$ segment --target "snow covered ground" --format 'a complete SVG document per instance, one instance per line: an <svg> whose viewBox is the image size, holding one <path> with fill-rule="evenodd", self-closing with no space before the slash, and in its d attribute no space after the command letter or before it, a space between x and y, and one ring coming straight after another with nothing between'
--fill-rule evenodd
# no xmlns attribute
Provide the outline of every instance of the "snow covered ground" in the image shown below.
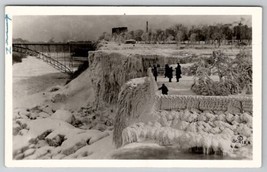
<svg viewBox="0 0 267 172"><path fill-rule="evenodd" d="M64 109L60 106L51 102L51 95L53 91L64 86L69 77L66 74L60 73L52 67L42 61L32 57L26 57L22 63L17 63L13 65L13 158L18 160L23 159L77 159L96 159L108 157L108 154L115 149L112 143L112 132L109 128L103 131L93 129L89 130L84 130L73 126L74 120L76 120L71 112Z"/></svg>
<svg viewBox="0 0 267 172"><path fill-rule="evenodd" d="M170 83L168 78L164 78L164 76L159 76L157 80L157 83L158 87L162 87L160 86L164 83L167 87L169 91L168 94L171 95L195 95L195 93L191 90L191 86L193 83L193 77L191 76L182 76L182 78L178 81L180 82L176 82L176 78L174 77ZM158 93L161 93L161 91L158 91Z"/></svg>

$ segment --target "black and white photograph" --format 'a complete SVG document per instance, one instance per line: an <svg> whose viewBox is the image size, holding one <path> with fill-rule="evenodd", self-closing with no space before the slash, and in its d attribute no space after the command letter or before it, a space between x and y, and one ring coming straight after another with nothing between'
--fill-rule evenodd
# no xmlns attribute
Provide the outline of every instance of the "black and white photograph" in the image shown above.
<svg viewBox="0 0 267 172"><path fill-rule="evenodd" d="M216 10L216 7L179 7L173 8L133 7L129 9L122 7L90 7L94 10L68 7L57 7L53 9L46 7L26 7L8 7L6 11L5 20L6 46L6 83L6 160L13 163L33 165L41 161L45 162L71 160L81 160L86 164L86 160L111 160L117 166L124 165L121 160L129 160L134 164L135 160L141 160L143 167L147 160L159 160L172 166L183 166L181 160L186 160L188 167L202 166L209 167L215 162L222 166L233 165L259 163L261 151L261 38L261 9L254 7L246 9L239 7L231 8L223 7L224 10ZM147 166L160 166L161 161L157 161ZM99 161L99 167L106 165Z"/></svg>

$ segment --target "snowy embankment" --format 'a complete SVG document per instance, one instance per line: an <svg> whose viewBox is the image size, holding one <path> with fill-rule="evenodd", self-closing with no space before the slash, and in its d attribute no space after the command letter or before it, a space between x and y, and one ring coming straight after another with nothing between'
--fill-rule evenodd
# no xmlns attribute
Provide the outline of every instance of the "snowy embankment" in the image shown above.
<svg viewBox="0 0 267 172"><path fill-rule="evenodd" d="M38 119L34 120L17 120L15 125L17 125L16 129L23 127L18 133L21 137L14 137L14 159L52 159L73 158L77 158L78 156L85 157L95 153L97 151L86 146L88 145L92 145L99 140L105 137L109 136L109 132L102 132L98 130L84 130L76 128L71 125L63 120L51 117L51 118ZM83 151L79 151L79 154L74 152L82 148L83 146ZM16 147L16 143L20 143L17 149ZM22 143L24 144L22 147ZM86 149L84 147L88 148Z"/></svg>
<svg viewBox="0 0 267 172"><path fill-rule="evenodd" d="M111 128L98 125L98 129L87 130L76 127L77 123L81 122L70 109L67 109L63 106L54 102L59 101L59 100L55 93L63 88L68 76L58 72L50 66L43 62L33 57L27 57L22 63L14 64L13 69L13 132L13 155L14 159L40 159L85 158L105 158L110 151L115 150L111 140L112 136ZM71 97L65 97L71 100ZM97 116L95 120L99 120ZM78 105L79 102L74 102Z"/></svg>

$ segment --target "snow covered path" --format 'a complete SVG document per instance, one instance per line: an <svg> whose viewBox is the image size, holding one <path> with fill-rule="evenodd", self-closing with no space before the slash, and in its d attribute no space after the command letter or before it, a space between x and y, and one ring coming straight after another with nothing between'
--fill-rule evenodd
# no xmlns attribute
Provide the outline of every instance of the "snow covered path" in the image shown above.
<svg viewBox="0 0 267 172"><path fill-rule="evenodd" d="M169 91L168 94L171 95L195 95L195 94L191 89L191 85L192 85L194 81L193 76L182 76L182 78L178 81L180 82L176 82L176 78L174 77L170 83L168 78L164 78L163 76L159 76L157 79L158 88L159 86L160 88L162 84L165 84L167 87ZM157 92L161 93L160 91Z"/></svg>

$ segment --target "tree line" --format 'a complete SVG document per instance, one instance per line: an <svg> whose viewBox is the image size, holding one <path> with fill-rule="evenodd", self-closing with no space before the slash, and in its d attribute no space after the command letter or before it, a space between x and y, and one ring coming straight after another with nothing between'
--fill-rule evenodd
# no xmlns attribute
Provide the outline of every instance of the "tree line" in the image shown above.
<svg viewBox="0 0 267 172"><path fill-rule="evenodd" d="M214 44L219 46L222 44L230 44L247 45L251 44L252 36L252 28L245 24L241 22L235 24L225 24L203 25L193 26L189 27L182 24L177 24L165 29L157 29L153 30L151 29L147 32L141 29L134 30L126 32L123 32L119 34L112 34L105 32L99 37L99 40L113 41L118 42L123 42L126 40L133 39L141 43L147 43L154 44L158 43L162 44L166 44L170 43L175 44Z"/></svg>

